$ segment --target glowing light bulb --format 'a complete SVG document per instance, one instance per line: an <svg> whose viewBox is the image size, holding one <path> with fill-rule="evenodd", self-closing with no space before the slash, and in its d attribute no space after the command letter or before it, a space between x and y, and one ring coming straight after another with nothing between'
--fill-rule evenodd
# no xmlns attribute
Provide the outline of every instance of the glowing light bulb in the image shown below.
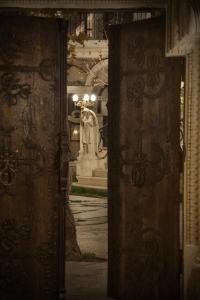
<svg viewBox="0 0 200 300"><path fill-rule="evenodd" d="M89 95L87 94L85 94L83 100L85 101L89 101Z"/></svg>
<svg viewBox="0 0 200 300"><path fill-rule="evenodd" d="M78 130L76 129L74 129L73 134L76 135L78 134Z"/></svg>
<svg viewBox="0 0 200 300"><path fill-rule="evenodd" d="M78 95L76 94L74 94L72 98L73 102L77 102L78 100Z"/></svg>
<svg viewBox="0 0 200 300"><path fill-rule="evenodd" d="M96 95L94 94L92 94L90 98L92 102L95 102L96 100Z"/></svg>

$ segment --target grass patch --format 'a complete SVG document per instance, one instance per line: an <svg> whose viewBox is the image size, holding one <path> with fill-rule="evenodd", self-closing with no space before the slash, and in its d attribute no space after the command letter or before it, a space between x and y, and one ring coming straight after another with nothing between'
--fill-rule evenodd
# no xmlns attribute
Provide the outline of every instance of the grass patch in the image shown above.
<svg viewBox="0 0 200 300"><path fill-rule="evenodd" d="M77 261L93 262L98 262L96 261L101 262L106 261L106 259L95 256L97 255L93 252L83 252L80 257L69 258L66 260Z"/></svg>
<svg viewBox="0 0 200 300"><path fill-rule="evenodd" d="M97 258L95 253L93 252L83 252L81 256L82 261L83 260L88 260L86 261L91 260L96 260Z"/></svg>
<svg viewBox="0 0 200 300"><path fill-rule="evenodd" d="M82 252L80 256L68 257L66 257L66 261L78 261L95 262L103 262L108 260L106 259L101 257L95 256L97 255L93 252Z"/></svg>
<svg viewBox="0 0 200 300"><path fill-rule="evenodd" d="M78 180L76 176L77 175L72 175L72 182L78 182Z"/></svg>
<svg viewBox="0 0 200 300"><path fill-rule="evenodd" d="M103 198L107 197L107 191L95 189L82 187L74 186L72 186L71 189L70 193L71 195L75 195L89 197Z"/></svg>

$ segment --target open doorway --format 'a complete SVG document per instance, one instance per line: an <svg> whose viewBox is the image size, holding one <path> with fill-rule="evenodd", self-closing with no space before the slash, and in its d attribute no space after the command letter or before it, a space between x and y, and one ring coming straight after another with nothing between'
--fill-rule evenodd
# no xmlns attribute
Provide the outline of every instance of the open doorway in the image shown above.
<svg viewBox="0 0 200 300"><path fill-rule="evenodd" d="M70 169L72 185L69 197L69 203L73 213L75 220L77 236L77 240L81 253L77 261L68 261L66 267L67 291L69 299L107 299L108 237L108 208L107 185L107 163L108 141L108 111L107 107L108 97L108 73L109 55L108 51L109 43L109 25L113 25L132 22L150 18L159 12L141 11L132 11L124 12L116 11L114 12L92 13L81 13L69 20L68 43L68 84L67 88L68 96L68 116L70 137L71 153ZM89 158L84 154L81 122L82 122L81 113L84 109L83 98L89 96L88 100L85 104L85 107L93 112L97 118L98 128L97 149L95 158ZM96 101L91 101L92 96L96 96Z"/></svg>
<svg viewBox="0 0 200 300"><path fill-rule="evenodd" d="M107 174L107 139L107 121L109 117L107 111L107 105L109 84L108 75L108 48L109 36L108 29L109 25L125 24L146 19L150 19L156 16L162 15L162 11L130 11L125 13L121 12L85 13L79 14L77 18L73 18L72 24L69 23L69 36L68 45L69 49L68 64L68 116L71 138L71 160L70 164L72 181L72 186L70 198L70 205L75 218L77 233L77 240L82 254L78 261L68 262L66 270L68 287L67 288L70 299L92 299L97 298L102 299L106 299L107 283L107 261L108 257L107 246L108 237L107 224L107 207L108 207L106 178ZM80 159L81 139L80 135L81 129L81 110L77 110L77 102L83 99L88 96L88 108L94 112L98 120L99 127L98 148L97 159L104 161L104 168L92 167L93 163L89 164L90 174L88 176L86 168L80 175L80 167L76 164L80 165ZM144 172L138 167L138 172L129 174L131 185L139 186L143 186ZM157 158L153 158L153 164L160 164L158 172L165 172L164 162L159 159L160 153ZM146 235L146 243L153 243L154 241L148 241L149 238L153 239L154 232L150 230ZM142 99L137 98L136 109L140 106ZM184 114L183 109L183 101L181 101L181 120ZM93 102L89 100L94 94L97 101ZM148 193L145 197L154 198L153 191L150 196ZM130 91L130 97L134 98L134 90ZM140 145L139 136L135 135L138 145ZM138 89L142 89L141 82L134 82L139 85ZM156 115L155 120L149 120L155 123L159 121ZM143 59L138 52L138 60ZM135 91L137 93L141 96L140 91ZM178 247L181 253L181 244ZM158 174L162 179L163 174ZM135 47L139 46L140 40ZM182 84L182 94L183 92L183 82ZM182 228L181 224L177 227Z"/></svg>
<svg viewBox="0 0 200 300"><path fill-rule="evenodd" d="M143 145L143 129L147 130L149 127L157 130L151 132L154 139L159 140L161 126L156 127L164 116L166 122L161 124L167 131L167 141L163 148L166 144L170 147L179 141L179 134L177 134L177 126L180 122L180 117L176 118L170 129L163 126L171 124L170 113L177 115L180 100L168 103L169 99L175 99L170 96L164 98L163 104L159 106L158 99L163 92L167 93L179 89L179 84L175 84L175 89L170 86L174 81L169 79L176 74L176 70L170 68L170 76L166 77L162 72L161 77L154 71L158 71L158 66L160 62L159 56L153 56L151 50L155 43L145 48L148 52L148 58L149 76L143 78L148 79L147 87L148 91L144 90L141 78L135 82L132 78L127 82L131 83L119 97L119 88L121 84L118 77L120 69L118 65L122 64L120 60L125 58L126 62L130 60L130 67L133 67L133 63L140 67L144 65L144 56L141 54L144 47L141 31L140 32L140 37L135 44L135 39L129 36L125 43L121 43L122 47L129 45L129 51L124 47L125 51L119 61L119 55L116 60L115 54L119 52L119 44L117 40L119 31L124 30L121 26L119 22L114 36L117 42L115 47L112 52L113 56L109 57L114 59L112 69L113 78L117 79L115 87L114 93L110 94L112 97L112 104L111 108L115 110L112 114L112 124L109 137L113 143L109 145L112 146L112 155L110 155L110 175L111 179L109 187L110 196L109 201L111 215L109 216L110 228L109 238L110 248L110 258L109 262L110 266L109 282L111 293L114 297L119 297L129 299L133 298L134 293L139 292L140 298L143 300L147 293L154 294L160 289L162 295L166 285L158 285L159 280L165 279L164 274L169 275L164 267L163 259L167 257L172 257L165 250L170 248L172 245L171 237L175 237L171 233L174 228L170 222L170 233L160 232L159 223L160 219L156 219L160 212L162 213L162 219L166 222L164 227L166 228L172 214L171 210L165 210L172 201L168 185L166 189L166 185L162 185L165 177L169 178L169 175L172 169L177 174L177 161L175 162L169 152L166 160L166 153L163 153L162 148L157 144L152 144L154 152L147 156L147 150L152 150L147 140ZM24 241L29 243L30 254L34 257L35 269L31 269L33 276L32 282L35 284L35 274L41 276L38 281L42 288L42 282L51 286L53 291L51 295L55 296L55 290L57 294L58 281L60 286L62 286L63 274L62 272L57 276L54 270L63 269L64 266L61 258L59 261L62 262L62 266L57 267L56 263L63 254L64 245L54 242L63 238L63 232L60 230L63 226L63 204L65 185L65 173L61 173L63 181L58 178L58 169L66 165L65 163L58 167L53 159L57 158L57 154L62 152L60 150L64 143L60 147L57 134L60 130L60 120L56 119L56 131L54 125L54 99L58 114L62 120L64 109L63 105L64 101L59 102L60 98L59 89L53 89L53 85L55 78L60 78L55 83L64 82L63 78L51 76L56 69L52 68L53 62L48 60L40 61L41 53L40 47L32 48L32 36L36 36L38 44L42 43L43 52L42 57L46 54L46 42L47 32L55 34L52 37L48 34L48 50L49 56L60 55L59 49L63 49L62 38L57 38L58 34L58 30L57 21L53 20L52 27L48 27L48 20L42 21L38 19L38 25L34 18L32 26L28 19L24 20L12 19L11 24L7 21L3 31L9 33L12 24L12 31L17 34L4 34L2 38L9 37L11 40L8 45L12 53L17 50L19 55L15 55L10 59L10 52L2 52L4 63L1 67L1 71L11 70L13 74L4 74L1 83L5 95L3 99L6 105L19 108L11 119L10 109L8 114L8 118L2 119L7 126L7 119L11 122L15 121L14 128L24 133L25 137L20 135L20 146L23 145L20 149L21 158L18 157L18 148L14 155L15 161L22 163L20 176L21 176L18 187L20 187L20 195L19 199L25 201L30 194L34 197L30 199L31 203L26 201L26 206L22 203L21 207L26 207L29 215L24 220L24 215L21 215L21 219L26 224L18 228L24 230L25 234L19 235ZM157 192L161 195L165 194L166 190L170 196L164 198L168 206L159 211L161 201L157 203L155 200L158 198ZM14 228L17 228L15 221L10 223L5 223L3 228L8 231L5 233L12 235ZM14 146L10 143L11 133L5 130L4 132L5 142L9 142L2 150L8 150L8 147ZM94 260L101 258L93 250L87 250L86 258L94 258ZM147 187L153 183L160 183L159 192L154 185L150 192L142 189L147 182ZM100 269L98 274L103 274L102 281L106 288L106 268ZM142 124L141 128L134 129L135 123L146 118L148 124ZM156 230L151 227L141 227L148 224L148 216L151 216L150 221L155 222L155 226ZM78 125L72 129L72 136L77 143L76 137L79 130ZM38 294L44 289L33 286L35 293L34 299L36 299ZM133 138L130 143L125 144L123 140L119 141L118 137L123 138ZM33 247L31 247L29 234L34 226L34 237L31 239ZM17 45L13 46L13 40L16 36L23 39L20 43L17 39ZM56 57L59 66L65 65L64 54L61 61ZM29 31L33 32L32 30L27 31L27 24L34 28L34 34L30 36ZM22 83L14 77L13 72L17 72L21 77ZM74 296L84 298L79 288L79 294L75 294L71 293L71 298ZM58 193L57 187L54 180L60 184L59 188L62 192L61 197ZM106 290L100 289L100 296L106 297ZM134 70L128 70L124 76L131 76ZM36 95L30 97L30 86L33 87L33 90ZM46 160L47 146L49 142L49 149L48 155L51 160ZM122 37L131 29L127 25L126 29L120 37ZM95 114L101 113L101 105L97 105L97 110ZM16 22L18 22L21 33L16 32ZM105 91L103 87L103 91L97 95L99 101ZM99 140L98 146L105 147L104 141ZM170 188L176 186L176 192L179 185L177 179L175 185L171 184ZM94 283L93 281L85 281L88 289L88 282L91 287ZM142 22L135 22L136 28L138 24L145 29ZM138 112L142 105L145 105L146 110ZM73 198L71 203L77 205L77 198ZM147 211L149 204L156 209ZM19 208L18 202L15 202L15 212ZM81 268L82 273L85 280L85 268ZM169 261L169 267L174 266L174 261ZM175 236L176 247L179 242L179 238ZM40 132L40 139L36 141L37 133ZM96 279L97 287L99 283L97 276L91 278ZM51 293L49 286L45 290L45 292ZM179 209L174 212L173 217L176 217ZM31 188L36 192L34 195L30 193ZM174 131L176 132L176 136L171 140ZM24 51L24 45L28 46L28 50ZM170 89L160 89L166 85ZM50 127L52 131L48 137L46 133L50 131ZM33 165L36 169L32 167L33 159L37 162ZM92 207L100 202L92 202ZM81 207L90 206L87 199L86 205ZM21 46L24 52L18 52ZM18 142L18 134L15 142L16 146ZM57 40L59 42L55 49L54 47ZM120 104L120 111L115 108ZM178 274L171 272L171 277ZM173 111L174 103L178 104ZM153 273L156 276L145 276ZM155 90L151 86L158 85ZM43 91L37 89L36 86L42 88ZM63 131L61 137L66 138ZM163 106L167 110L163 112L162 107ZM91 214L88 209L85 214ZM105 258L100 262L105 264ZM99 225L106 225L104 221ZM58 254L58 245L60 246L60 251ZM29 53L33 54L30 60ZM26 39L24 39L24 30L26 35ZM140 71L136 71L141 74L144 70ZM6 278L11 278L9 273ZM2 111L5 115L8 111ZM16 122L17 116L21 116ZM77 277L80 279L80 271ZM142 289L146 294L142 295ZM141 289L140 283L144 284ZM117 118L122 115L124 118ZM38 122L38 124L34 123L33 120ZM47 127L46 120L49 120ZM106 214L99 217L106 217ZM179 253L176 258L179 260ZM41 35L40 30L44 30ZM148 125L144 129L143 125ZM154 210L158 213L154 215ZM25 280L28 280L28 276L26 276ZM136 290L131 290L133 286ZM139 114L134 115L135 111ZM160 28L157 25L155 29ZM112 37L112 43L115 41ZM127 63L124 66L129 67ZM21 106L15 106L20 103ZM132 151L130 155L128 150ZM9 152L3 152L4 155ZM34 57L38 58L37 62ZM33 62L38 64L32 65ZM49 161L52 163L48 166ZM162 245L165 240L166 244ZM9 59L5 55L7 53ZM62 100L66 100L63 96ZM168 160L171 164L167 164ZM37 209L32 209L36 207L37 203ZM58 231L60 235L58 239ZM106 250L106 242L104 246ZM69 290L67 285L67 293ZM18 64L13 64L17 61ZM38 79L37 84L35 79ZM120 127L123 124L124 128ZM55 141L58 142L55 146ZM158 155L154 156L155 152ZM13 174L13 169L10 173ZM5 178L10 180L10 177ZM47 183L46 188L44 183ZM46 195L50 196L47 199ZM61 226L58 228L58 223ZM33 253L30 252L33 248ZM81 284L79 279L78 284ZM45 23L46 28L43 27ZM135 61L135 54L137 58ZM64 90L62 85L62 92ZM166 112L170 114L165 115ZM165 130L161 132L166 133ZM8 189L4 191L7 193ZM47 223L47 216L49 218ZM55 91L59 92L54 94ZM7 205L8 201L4 204ZM15 270L14 273L18 274ZM168 291L170 290L167 285ZM54 33L52 29L54 27ZM43 92L44 96L41 96ZM36 133L36 127L38 131ZM167 220L165 218L167 214ZM167 233L167 239L165 239ZM73 284L70 286L73 288ZM123 98L125 96L128 98ZM11 197L10 195L6 197ZM4 235L6 240L6 235ZM177 222L176 227L177 230Z"/></svg>

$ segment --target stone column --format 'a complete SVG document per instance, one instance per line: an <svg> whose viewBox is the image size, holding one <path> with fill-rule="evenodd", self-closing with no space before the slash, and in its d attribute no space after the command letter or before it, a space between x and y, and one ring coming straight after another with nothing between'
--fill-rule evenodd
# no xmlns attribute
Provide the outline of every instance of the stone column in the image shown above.
<svg viewBox="0 0 200 300"><path fill-rule="evenodd" d="M189 52L186 56L186 101L185 112L186 110L185 119L185 133L186 153L184 173L184 250L184 281L185 299L200 299L200 288L199 284L200 280L200 38L196 38L192 42L188 40L188 44L191 48Z"/></svg>

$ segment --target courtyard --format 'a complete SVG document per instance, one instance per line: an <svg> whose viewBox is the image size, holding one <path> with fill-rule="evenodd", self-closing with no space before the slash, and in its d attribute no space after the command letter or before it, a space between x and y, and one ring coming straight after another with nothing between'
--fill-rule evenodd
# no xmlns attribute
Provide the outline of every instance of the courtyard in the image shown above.
<svg viewBox="0 0 200 300"><path fill-rule="evenodd" d="M107 287L107 259L108 255L107 244L108 240L107 233L107 198L99 198L70 195L70 206L74 215L77 233L77 240L82 253L82 259L79 261L66 261L66 287L67 294L70 300L83 300L90 299L103 300L110 299L106 297Z"/></svg>

